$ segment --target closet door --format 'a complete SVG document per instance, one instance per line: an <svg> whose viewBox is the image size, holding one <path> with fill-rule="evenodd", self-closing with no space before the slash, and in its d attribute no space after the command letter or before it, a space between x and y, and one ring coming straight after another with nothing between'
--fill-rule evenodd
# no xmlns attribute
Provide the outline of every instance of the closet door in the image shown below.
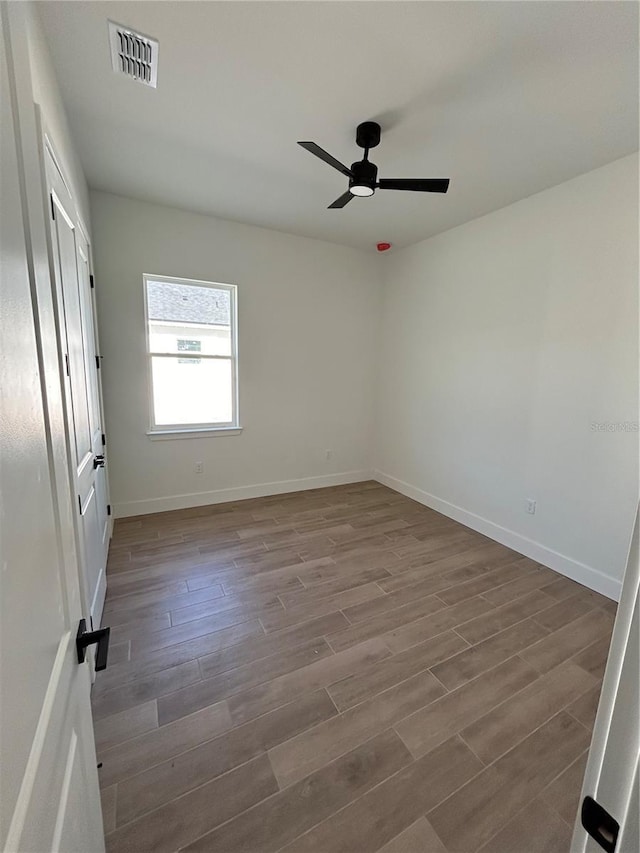
<svg viewBox="0 0 640 853"><path fill-rule="evenodd" d="M99 359L96 350L89 267L88 247L84 237L75 224L75 211L69 191L51 153L47 147L45 168L50 196L51 240L55 281L56 311L63 372L65 376L66 415L68 434L68 446L72 469L71 474L77 502L77 543L82 565L83 596L85 601L85 613L94 629L100 626L106 591L106 562L108 543L108 529L104 450L103 446L98 377Z"/></svg>
<svg viewBox="0 0 640 853"><path fill-rule="evenodd" d="M101 617L106 590L106 566L110 533L108 503L106 443L104 437L104 427L102 415L100 369L101 361L98 351L93 292L93 280L90 270L90 256L88 243L81 229L76 229L79 287L81 302L83 344L85 353L88 382L87 394L89 409L89 422L92 448L94 459L98 458L101 462L95 469L94 483L95 491L95 518L94 522L97 526L97 546L96 561L98 571L94 597L93 618Z"/></svg>

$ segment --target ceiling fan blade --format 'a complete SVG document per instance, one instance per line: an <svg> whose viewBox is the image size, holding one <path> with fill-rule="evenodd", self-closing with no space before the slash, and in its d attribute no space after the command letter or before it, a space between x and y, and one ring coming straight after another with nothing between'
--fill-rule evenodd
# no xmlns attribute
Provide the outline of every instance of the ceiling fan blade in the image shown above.
<svg viewBox="0 0 640 853"><path fill-rule="evenodd" d="M308 141L298 141L299 145L322 160L326 163L339 171L344 175L348 177L352 177L351 170L315 143Z"/></svg>
<svg viewBox="0 0 640 853"><path fill-rule="evenodd" d="M327 208L330 209L342 208L351 201L355 197L348 191L347 191L337 199Z"/></svg>
<svg viewBox="0 0 640 853"><path fill-rule="evenodd" d="M377 185L380 189L399 190L423 192L427 192L446 193L449 187L450 179L380 179Z"/></svg>

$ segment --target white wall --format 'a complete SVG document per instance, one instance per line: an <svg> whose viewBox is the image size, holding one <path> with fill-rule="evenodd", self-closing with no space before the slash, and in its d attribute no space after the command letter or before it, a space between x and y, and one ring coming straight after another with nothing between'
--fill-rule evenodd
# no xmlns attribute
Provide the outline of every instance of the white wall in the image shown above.
<svg viewBox="0 0 640 853"><path fill-rule="evenodd" d="M89 233L90 226L89 215L90 211L88 186L71 135L65 110L51 60L43 29L36 6L32 3L25 3L25 16L28 32L29 53L34 102L38 104L42 111L44 124L53 144L65 178L69 183L72 196L84 228Z"/></svg>
<svg viewBox="0 0 640 853"><path fill-rule="evenodd" d="M593 431L592 423L638 422L638 157L633 155L385 258L385 287L375 463L383 481L521 551L616 598L626 559L638 492L638 432ZM537 499L536 515L525 513L526 498Z"/></svg>
<svg viewBox="0 0 640 853"><path fill-rule="evenodd" d="M129 515L365 478L370 470L375 348L380 294L378 258L352 249L94 191L91 202L105 402L111 495L116 515ZM225 282L238 285L240 406L242 435L152 441L146 434L149 424L143 305L143 273ZM194 473L197 461L204 462L204 474Z"/></svg>
<svg viewBox="0 0 640 853"><path fill-rule="evenodd" d="M638 432L594 430L592 424L638 421L638 219L637 206L638 158L633 155L383 259L346 248L96 192L91 195L112 497L117 515L128 515L364 478L372 465L370 437L376 431L373 465L382 481L613 597L618 595L637 497ZM144 272L234 283L239 286L241 435L161 441L149 440L142 276ZM526 498L537 500L536 515L525 513ZM205 474L194 473L197 461L205 462ZM377 406L372 409L373 386L378 385Z"/></svg>

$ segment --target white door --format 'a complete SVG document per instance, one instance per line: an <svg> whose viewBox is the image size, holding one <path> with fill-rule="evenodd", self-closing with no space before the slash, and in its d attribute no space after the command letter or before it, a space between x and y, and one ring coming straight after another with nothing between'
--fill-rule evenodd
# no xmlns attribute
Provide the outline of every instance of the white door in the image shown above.
<svg viewBox="0 0 640 853"><path fill-rule="evenodd" d="M18 118L14 70L9 29L12 20L4 3L0 3L0 484L0 654L2 677L0 700L0 766L3 774L0 801L0 848L8 853L92 853L104 850L100 804L89 697L90 685L88 666L78 664L74 640L82 611L75 554L70 505L58 503L55 457L58 447L64 448L64 422L61 413L60 387L48 382L42 356L56 351L55 326L46 322L47 308L38 301L38 276L47 263L45 242L32 243L18 176L24 176L15 129ZM39 168L35 157L27 168Z"/></svg>
<svg viewBox="0 0 640 853"><path fill-rule="evenodd" d="M637 517L601 694L580 802L589 796L598 805L591 808L594 834L605 844L597 842L583 827L581 813L577 817L571 849L572 853L602 853L603 849L623 853L637 853L640 849L639 825L638 772L640 757L640 633L639 622L640 550L639 545L640 521ZM613 818L619 829L608 822L607 815ZM597 806L604 808L605 815L598 814Z"/></svg>
<svg viewBox="0 0 640 853"><path fill-rule="evenodd" d="M65 393L71 475L77 502L77 543L82 563L83 595L90 625L97 629L100 625L106 592L106 564L108 544L108 523L106 494L105 455L103 447L98 373L99 359L96 351L89 265L89 249L83 234L75 225L74 206L68 189L48 146L45 150L45 170L50 197L52 257L55 274L56 312L63 367L66 374Z"/></svg>
<svg viewBox="0 0 640 853"><path fill-rule="evenodd" d="M95 512L97 529L95 562L98 568L92 601L93 605L92 614L96 628L100 623L106 591L106 567L110 534L106 464L106 442L103 427L100 370L101 359L98 353L95 309L93 295L93 278L90 271L90 252L87 240L81 229L76 229L78 260L79 291L81 299L82 331L88 379L87 395L89 404L89 417L91 440L94 457L103 460L94 470Z"/></svg>

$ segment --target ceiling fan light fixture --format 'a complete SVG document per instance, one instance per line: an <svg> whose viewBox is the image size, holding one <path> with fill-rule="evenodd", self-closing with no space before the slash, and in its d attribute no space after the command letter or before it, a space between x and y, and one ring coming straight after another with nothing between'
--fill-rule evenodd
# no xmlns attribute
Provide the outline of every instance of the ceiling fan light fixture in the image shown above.
<svg viewBox="0 0 640 853"><path fill-rule="evenodd" d="M374 188L368 186L355 184L349 187L349 192L353 195L359 197L366 197L374 195Z"/></svg>

